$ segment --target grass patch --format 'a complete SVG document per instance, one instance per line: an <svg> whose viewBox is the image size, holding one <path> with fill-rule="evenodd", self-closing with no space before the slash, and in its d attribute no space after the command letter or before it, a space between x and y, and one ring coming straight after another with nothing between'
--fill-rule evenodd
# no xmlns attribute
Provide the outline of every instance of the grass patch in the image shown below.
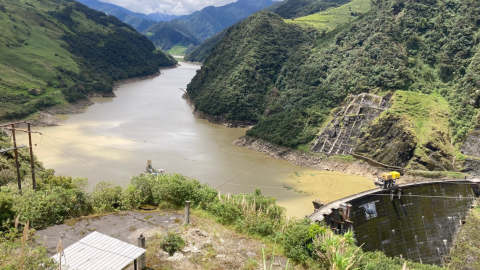
<svg viewBox="0 0 480 270"><path fill-rule="evenodd" d="M167 52L172 55L185 55L185 50L186 52L187 48L186 46L176 45L169 50ZM183 62L183 59L182 60Z"/></svg>
<svg viewBox="0 0 480 270"><path fill-rule="evenodd" d="M350 155L333 155L328 157L328 159L332 161L335 161L343 163L351 163L356 161L356 158Z"/></svg>
<svg viewBox="0 0 480 270"><path fill-rule="evenodd" d="M480 269L480 261L477 259L480 258L480 209L477 205L473 210L467 218L466 223L462 228L454 243L451 253L451 261L449 265L449 269Z"/></svg>
<svg viewBox="0 0 480 270"><path fill-rule="evenodd" d="M331 31L340 26L348 23L354 20L359 16L368 12L371 10L371 0L353 0L353 1L340 7L334 8L307 16L294 19L285 19L285 22L290 23L294 23L299 25L308 26L312 26L317 29L321 31Z"/></svg>

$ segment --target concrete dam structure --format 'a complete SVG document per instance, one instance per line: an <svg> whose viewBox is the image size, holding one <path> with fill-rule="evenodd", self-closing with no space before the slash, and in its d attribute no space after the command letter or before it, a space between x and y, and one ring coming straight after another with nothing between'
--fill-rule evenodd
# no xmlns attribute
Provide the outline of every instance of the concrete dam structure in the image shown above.
<svg viewBox="0 0 480 270"><path fill-rule="evenodd" d="M323 221L339 234L353 229L358 245L362 245L363 251L382 251L390 257L398 256L414 261L429 264L443 265L447 259L454 240L468 213L480 193L480 179L470 179L465 181L457 180L422 182L404 184L388 189L374 189L335 201L322 206L319 202L314 202L318 209L309 217L316 222Z"/></svg>

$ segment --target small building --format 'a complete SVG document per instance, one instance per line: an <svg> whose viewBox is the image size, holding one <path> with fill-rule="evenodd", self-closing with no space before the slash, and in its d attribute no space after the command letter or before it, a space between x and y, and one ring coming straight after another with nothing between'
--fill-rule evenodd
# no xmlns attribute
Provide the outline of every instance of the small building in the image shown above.
<svg viewBox="0 0 480 270"><path fill-rule="evenodd" d="M96 270L100 269L121 270L134 261L134 268L137 269L137 259L144 254L146 250L136 246L97 232L93 232L63 250L64 251L51 257L53 259L60 263L61 263L62 269L77 270Z"/></svg>

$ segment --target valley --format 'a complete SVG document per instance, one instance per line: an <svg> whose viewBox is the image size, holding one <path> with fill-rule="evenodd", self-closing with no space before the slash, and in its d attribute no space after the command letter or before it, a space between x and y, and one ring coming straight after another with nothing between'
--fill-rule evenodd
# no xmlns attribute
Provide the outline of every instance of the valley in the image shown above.
<svg viewBox="0 0 480 270"><path fill-rule="evenodd" d="M69 234L66 246L78 246L100 226L105 236L133 244L146 235L153 243L134 250L146 253L148 269L179 269L187 265L193 269L224 269L227 264L236 269L266 270L268 260L274 269L416 269L478 269L480 237L473 233L478 225L480 186L480 74L480 2L473 0L370 0L198 1L142 3L130 0L118 4L127 7L137 3L135 11L97 0L0 0L0 143L0 269L58 269L57 259L73 253L64 252L62 230L84 228ZM54 240L35 238L35 230L47 232ZM253 239L249 251L241 249L243 239ZM98 265L106 263L90 256L83 260ZM272 257L258 256L268 250ZM206 236L197 245L191 241ZM218 238L217 230L229 241ZM189 224L191 210L194 222Z"/></svg>

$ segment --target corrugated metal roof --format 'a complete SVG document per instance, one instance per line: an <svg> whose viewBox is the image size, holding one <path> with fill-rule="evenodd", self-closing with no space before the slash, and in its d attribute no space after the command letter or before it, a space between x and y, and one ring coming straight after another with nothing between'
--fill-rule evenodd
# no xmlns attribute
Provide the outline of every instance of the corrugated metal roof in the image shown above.
<svg viewBox="0 0 480 270"><path fill-rule="evenodd" d="M64 249L62 260L62 267L67 265L69 270L96 270L101 269L116 270L120 270L132 262L147 251L144 249L127 243L122 241L97 232L93 232L83 238L74 244ZM50 258L52 258L59 262L59 253Z"/></svg>

